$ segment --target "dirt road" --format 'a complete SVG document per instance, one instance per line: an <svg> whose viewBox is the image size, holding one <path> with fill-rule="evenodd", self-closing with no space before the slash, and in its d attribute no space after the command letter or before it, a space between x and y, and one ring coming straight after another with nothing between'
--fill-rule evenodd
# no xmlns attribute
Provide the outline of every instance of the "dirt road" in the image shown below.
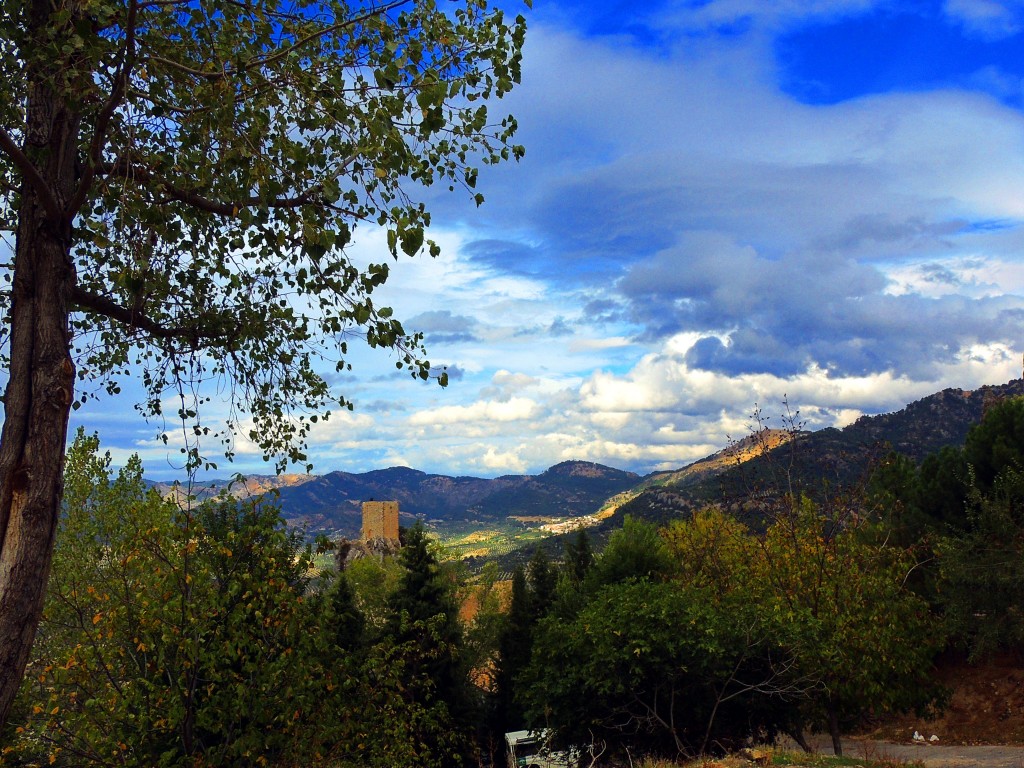
<svg viewBox="0 0 1024 768"><path fill-rule="evenodd" d="M929 768L1024 768L1024 747L1008 746L967 746L932 744L901 744L889 742L857 739L844 739L843 748L846 756L877 759L884 758L893 758L904 761L920 761ZM831 743L822 740L812 745L819 751L826 754L832 754Z"/></svg>

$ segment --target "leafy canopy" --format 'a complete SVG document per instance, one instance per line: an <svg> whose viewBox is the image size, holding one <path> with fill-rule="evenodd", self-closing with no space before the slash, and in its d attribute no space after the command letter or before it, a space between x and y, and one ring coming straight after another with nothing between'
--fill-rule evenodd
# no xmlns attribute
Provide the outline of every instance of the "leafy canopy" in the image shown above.
<svg viewBox="0 0 1024 768"><path fill-rule="evenodd" d="M492 121L487 102L508 92L519 79L525 23L521 15L511 22L484 0L353 0L160 0L86 0L51 4L2 0L0 7L0 128L0 230L15 231L22 194L17 180L24 175L53 214L74 220L71 255L77 275L70 302L79 379L117 394L124 378L140 373L148 395L139 408L146 416L176 416L194 424L192 440L210 432L196 420L203 400L190 385L204 382L229 391L232 408L226 432L218 434L231 454L230 430L240 430L270 455L301 462L309 427L333 406L352 407L329 383L325 370L347 371L350 337L399 352L397 367L426 380L431 374L418 334L408 334L389 308L376 305L371 296L390 274L386 261L359 268L346 251L358 226L384 227L391 257L439 250L424 234L431 216L416 196L433 183L469 190L479 205L478 166L522 156L523 148L512 143L515 120ZM33 128L26 124L31 91L41 87L70 110L78 137L73 188L51 190L16 157ZM177 414L165 414L167 397L181 404Z"/></svg>

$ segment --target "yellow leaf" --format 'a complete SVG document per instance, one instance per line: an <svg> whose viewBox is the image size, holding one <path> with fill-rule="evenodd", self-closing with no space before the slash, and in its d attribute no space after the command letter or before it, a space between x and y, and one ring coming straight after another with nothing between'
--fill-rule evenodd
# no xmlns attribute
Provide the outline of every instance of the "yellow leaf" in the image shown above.
<svg viewBox="0 0 1024 768"><path fill-rule="evenodd" d="M51 710L50 715L55 715L59 712L60 708L58 705Z"/></svg>
<svg viewBox="0 0 1024 768"><path fill-rule="evenodd" d="M101 621L102 617L102 613L98 613L93 616L92 622L95 626L97 624Z"/></svg>
<svg viewBox="0 0 1024 768"><path fill-rule="evenodd" d="M387 170L381 167L377 167L375 170L375 176L379 179L385 179L388 174Z"/></svg>

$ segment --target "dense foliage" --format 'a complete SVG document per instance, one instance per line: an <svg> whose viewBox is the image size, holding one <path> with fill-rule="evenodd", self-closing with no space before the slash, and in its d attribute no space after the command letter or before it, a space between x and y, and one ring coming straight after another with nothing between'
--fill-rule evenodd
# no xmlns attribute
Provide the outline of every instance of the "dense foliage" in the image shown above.
<svg viewBox="0 0 1024 768"><path fill-rule="evenodd" d="M441 582L421 530L414 528L382 628L374 628L361 613L358 586L342 574L316 588L309 547L283 528L276 509L258 502L221 501L182 511L145 487L137 458L112 477L109 456L99 455L97 440L80 434L68 455L66 502L42 628L29 675L19 697L19 721L3 759L16 764L169 766L306 765L453 765L472 754L473 723L465 710L456 709L454 692L469 690L465 670L457 663L461 637L454 609L454 585Z"/></svg>
<svg viewBox="0 0 1024 768"><path fill-rule="evenodd" d="M576 615L552 617L539 623L530 666L521 678L527 711L535 723L554 725L576 740L593 734L619 747L689 755L741 742L752 734L768 737L785 730L797 736L810 727L830 727L839 749L839 726L862 715L927 705L937 693L925 680L941 635L924 602L902 586L909 565L900 554L866 541L852 520L841 526L806 500L777 519L764 535L756 535L720 512L708 511L668 527L661 542L652 526L634 521L618 531L589 573Z"/></svg>
<svg viewBox="0 0 1024 768"><path fill-rule="evenodd" d="M963 447L948 446L926 457L919 468L898 455L890 456L873 479L871 490L876 504L889 513L884 517L895 537L931 556L913 576L909 583L933 604L933 609L944 617L954 643L966 649L973 659L999 651L1024 652L1024 515L1024 397L1010 397L990 404L981 421L969 430Z"/></svg>

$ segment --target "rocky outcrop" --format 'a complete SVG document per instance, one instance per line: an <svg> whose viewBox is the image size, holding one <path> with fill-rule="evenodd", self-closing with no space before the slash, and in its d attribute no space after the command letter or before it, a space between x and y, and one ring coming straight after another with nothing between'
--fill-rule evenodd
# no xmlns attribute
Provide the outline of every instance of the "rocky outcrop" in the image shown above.
<svg viewBox="0 0 1024 768"><path fill-rule="evenodd" d="M335 558L339 571L343 571L354 562L362 558L371 557L381 560L387 557L397 557L402 545L396 540L382 537L377 537L366 540L351 540L343 538L339 539L335 542Z"/></svg>

